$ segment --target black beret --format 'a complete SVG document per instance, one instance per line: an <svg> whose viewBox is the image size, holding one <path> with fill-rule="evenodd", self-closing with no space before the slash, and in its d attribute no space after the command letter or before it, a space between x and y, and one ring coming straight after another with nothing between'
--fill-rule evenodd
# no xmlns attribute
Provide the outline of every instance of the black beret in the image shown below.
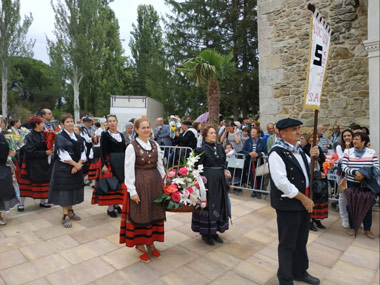
<svg viewBox="0 0 380 285"><path fill-rule="evenodd" d="M82 121L85 122L92 122L92 119L87 116L83 118Z"/></svg>
<svg viewBox="0 0 380 285"><path fill-rule="evenodd" d="M189 121L184 121L181 123L188 126L192 126L192 123Z"/></svg>
<svg viewBox="0 0 380 285"><path fill-rule="evenodd" d="M294 119L290 118L286 118L281 120L276 123L276 128L280 130L288 128L288 127L299 126L303 124L301 121Z"/></svg>

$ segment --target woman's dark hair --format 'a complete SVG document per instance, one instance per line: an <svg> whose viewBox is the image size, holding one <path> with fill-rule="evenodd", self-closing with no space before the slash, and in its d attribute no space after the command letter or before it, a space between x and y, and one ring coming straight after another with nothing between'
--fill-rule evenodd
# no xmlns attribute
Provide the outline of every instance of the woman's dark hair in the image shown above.
<svg viewBox="0 0 380 285"><path fill-rule="evenodd" d="M353 137L353 133L351 129L345 129L345 130L341 132L341 144L340 144L343 152L346 147L345 145L344 138L343 140L344 133L348 132L351 133L352 139ZM353 147L353 144L351 140L350 147Z"/></svg>
<svg viewBox="0 0 380 285"><path fill-rule="evenodd" d="M33 116L32 116L28 119L28 123L33 130L37 125L38 124L42 123L43 121L42 117L35 115Z"/></svg>
<svg viewBox="0 0 380 285"><path fill-rule="evenodd" d="M116 119L116 121L118 121L117 116L114 114L110 114L106 116L107 121L108 123L108 119L112 117Z"/></svg>
<svg viewBox="0 0 380 285"><path fill-rule="evenodd" d="M363 133L366 133L367 135L371 134L369 132L369 129L366 127L362 127Z"/></svg>
<svg viewBox="0 0 380 285"><path fill-rule="evenodd" d="M207 125L203 128L202 129L202 136L204 139L205 140L207 136L209 129L213 128L216 132L217 128L215 126L211 125Z"/></svg>
<svg viewBox="0 0 380 285"><path fill-rule="evenodd" d="M72 114L68 113L65 113L61 115L61 123L64 124L66 120L70 118L73 119L74 119Z"/></svg>
<svg viewBox="0 0 380 285"><path fill-rule="evenodd" d="M14 118L10 120L9 125L11 127L13 127L16 123L20 121L18 118Z"/></svg>
<svg viewBox="0 0 380 285"><path fill-rule="evenodd" d="M139 128L141 124L141 123L145 122L149 122L148 123L150 127L150 123L147 119L141 118L142 119L135 120L134 126L135 130L139 129ZM138 133L136 131L136 137L138 137Z"/></svg>
<svg viewBox="0 0 380 285"><path fill-rule="evenodd" d="M353 134L353 138L358 136L362 139L360 140L365 142L365 146L367 145L370 140L368 135L362 132L358 132Z"/></svg>
<svg viewBox="0 0 380 285"><path fill-rule="evenodd" d="M361 131L361 129L360 125L359 125L355 123L351 123L349 126L349 127L352 131L359 130L360 129Z"/></svg>
<svg viewBox="0 0 380 285"><path fill-rule="evenodd" d="M198 127L200 124L200 122L194 122L192 126L192 128L193 128L198 131Z"/></svg>
<svg viewBox="0 0 380 285"><path fill-rule="evenodd" d="M100 126L101 128L101 124L99 122L95 122L95 124L94 125L99 128Z"/></svg>

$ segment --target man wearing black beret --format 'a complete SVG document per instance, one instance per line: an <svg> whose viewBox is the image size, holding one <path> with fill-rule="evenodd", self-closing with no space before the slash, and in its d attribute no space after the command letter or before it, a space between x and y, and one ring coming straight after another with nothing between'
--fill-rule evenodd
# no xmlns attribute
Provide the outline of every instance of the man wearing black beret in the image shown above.
<svg viewBox="0 0 380 285"><path fill-rule="evenodd" d="M197 132L193 129L191 128L192 124L190 121L183 121L181 124L181 128L183 132L182 134L179 134L179 130L175 132L175 137L173 143L175 145L181 146L184 147L191 147L189 148L195 149L197 145L197 139L196 134Z"/></svg>
<svg viewBox="0 0 380 285"><path fill-rule="evenodd" d="M280 137L273 146L269 155L269 164L271 188L271 206L276 209L279 241L278 252L279 268L277 274L278 279L281 285L293 284L293 281L300 281L310 284L319 284L321 280L310 275L307 271L309 263L306 247L309 233L309 215L313 210L314 202L308 197L309 193L310 158L303 152L299 142L300 138L300 126L302 122L298 120L289 118L280 120L276 124L276 128L279 129ZM317 145L310 152L311 156L316 157L320 154Z"/></svg>

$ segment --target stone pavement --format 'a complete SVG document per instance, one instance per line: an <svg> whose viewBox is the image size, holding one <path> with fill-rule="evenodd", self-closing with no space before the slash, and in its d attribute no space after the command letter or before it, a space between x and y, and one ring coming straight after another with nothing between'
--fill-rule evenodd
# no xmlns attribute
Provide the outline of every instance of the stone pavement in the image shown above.
<svg viewBox="0 0 380 285"><path fill-rule="evenodd" d="M226 243L212 247L205 245L197 234L190 230L191 213L168 213L165 228L165 242L157 244L157 248L162 251L162 258L154 260L147 264L140 263L135 250L118 244L119 219L113 219L107 216L105 207L94 206L90 204L91 190L87 186L85 202L75 207L76 213L83 218L80 222L73 222L72 229L64 229L60 222L62 214L60 208L42 209L38 207L38 201L27 199L25 212L19 214L15 209L5 215L9 224L0 228L0 284L146 284L277 284L276 274L277 266L277 234L275 214L268 201L252 199L247 192L241 196L231 195L233 220L229 231L221 235ZM374 214L373 232L377 235L375 241L365 237L361 228L358 238L346 236L337 213L330 211L330 216L324 223L328 229L310 233L308 250L310 262L309 272L322 280L322 284L379 284L379 213Z"/></svg>

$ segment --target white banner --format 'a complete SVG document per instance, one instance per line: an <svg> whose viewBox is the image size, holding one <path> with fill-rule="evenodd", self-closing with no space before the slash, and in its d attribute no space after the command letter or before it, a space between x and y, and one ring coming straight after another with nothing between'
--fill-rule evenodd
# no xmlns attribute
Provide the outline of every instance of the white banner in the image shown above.
<svg viewBox="0 0 380 285"><path fill-rule="evenodd" d="M329 51L331 34L331 30L327 23L316 8L311 18L309 52L309 56L307 74L307 81L304 99L304 105L306 109L320 110L320 104L323 88L324 81L326 74L329 55Z"/></svg>

